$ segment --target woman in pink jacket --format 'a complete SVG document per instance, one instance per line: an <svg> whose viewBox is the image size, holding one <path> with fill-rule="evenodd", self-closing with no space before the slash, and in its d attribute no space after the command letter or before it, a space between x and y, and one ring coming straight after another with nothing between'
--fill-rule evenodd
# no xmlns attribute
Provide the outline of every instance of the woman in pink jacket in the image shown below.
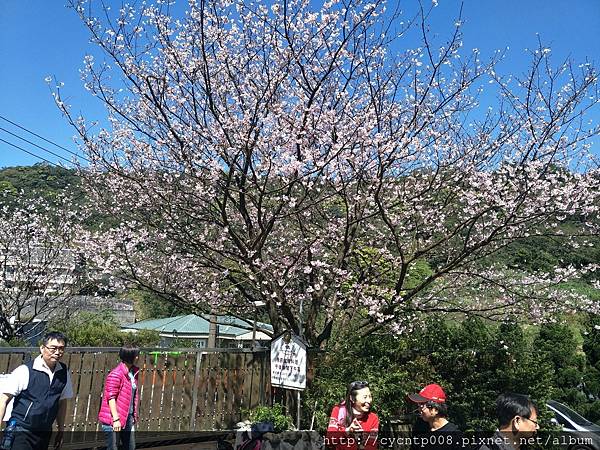
<svg viewBox="0 0 600 450"><path fill-rule="evenodd" d="M106 437L106 445L109 450L116 449L120 438L119 449L128 450L135 450L134 424L138 418L138 378L139 368L135 365L139 356L139 349L131 346L125 346L120 349L119 355L121 362L108 374L105 381L103 397L98 417Z"/></svg>

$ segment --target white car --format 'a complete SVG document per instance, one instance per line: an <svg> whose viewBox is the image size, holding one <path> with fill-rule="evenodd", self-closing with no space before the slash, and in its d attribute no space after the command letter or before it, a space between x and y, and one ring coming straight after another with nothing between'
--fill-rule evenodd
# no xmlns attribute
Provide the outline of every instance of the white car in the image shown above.
<svg viewBox="0 0 600 450"><path fill-rule="evenodd" d="M560 439L560 446L569 450L600 450L600 426L586 419L579 414L563 404L550 399L546 405L554 414L554 418L550 419L553 424L561 426Z"/></svg>

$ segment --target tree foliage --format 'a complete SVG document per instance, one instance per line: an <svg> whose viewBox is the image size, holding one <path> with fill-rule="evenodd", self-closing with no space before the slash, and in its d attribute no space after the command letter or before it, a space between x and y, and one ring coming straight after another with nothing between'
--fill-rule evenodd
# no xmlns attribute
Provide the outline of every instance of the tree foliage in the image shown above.
<svg viewBox="0 0 600 450"><path fill-rule="evenodd" d="M19 334L24 326L40 316L45 316L59 308L86 283L86 269L81 263L82 258L78 251L77 240L81 234L80 217L68 198L62 195L56 195L50 202L38 197L34 202L27 194L6 191L0 195L0 339L8 340Z"/></svg>
<svg viewBox="0 0 600 450"><path fill-rule="evenodd" d="M461 46L460 16L445 42L438 43L428 31L426 9L408 21L386 1L331 0L317 7L308 1L249 2L241 0L202 0L191 2L185 15L176 19L166 3L126 5L116 11L82 0L70 2L106 59L85 58L83 73L86 88L106 105L110 128L96 129L95 124L73 115L57 89L56 102L79 133L81 145L92 165L84 173L95 202L112 217L86 245L98 265L122 281L135 284L181 306L206 312L212 310L245 316L261 301L277 333L285 328L304 335L312 345L324 345L347 312L362 311L362 333L366 335L386 326L401 334L429 313L450 313L540 320L562 310L597 310L597 304L556 285L594 269L595 265L568 266L550 258L540 264L547 272L526 274L492 262L494 255L511 244L537 236L551 236L565 248L573 247L572 235L595 235L599 178L588 157L589 139L599 133L582 119L596 103L597 74L591 64L551 63L549 50L542 45L531 51L531 65L523 76L502 75L496 66L500 55L484 60L477 50L469 52ZM493 109L483 109L477 100L485 86L498 99ZM405 50L404 36L421 30L421 46ZM565 231L560 224L576 215L582 228ZM372 265L360 264L366 248Z"/></svg>
<svg viewBox="0 0 600 450"><path fill-rule="evenodd" d="M303 399L306 412L303 419L309 424L314 411L318 430L326 428L329 413L334 404L344 399L345 385L354 380L367 380L373 392L375 410L384 421L404 415L416 417L414 404L407 399L407 395L432 382L441 384L447 393L451 420L464 430L495 430L495 399L501 392L516 392L530 395L540 405L542 421L547 421L551 417L543 404L550 398L569 405L591 420L600 420L597 407L600 386L598 382L598 346L600 331L597 318L584 325L584 353L578 343L578 324L548 324L538 327L490 323L475 317L459 323L432 318L418 330L407 336L373 335L362 339L352 330L347 335L334 337L343 341L336 345L341 351L319 355L314 362L315 377Z"/></svg>
<svg viewBox="0 0 600 450"><path fill-rule="evenodd" d="M136 321L151 319L161 318L188 314L187 312L150 292L146 292L137 290L128 290L126 296L134 300L134 306Z"/></svg>

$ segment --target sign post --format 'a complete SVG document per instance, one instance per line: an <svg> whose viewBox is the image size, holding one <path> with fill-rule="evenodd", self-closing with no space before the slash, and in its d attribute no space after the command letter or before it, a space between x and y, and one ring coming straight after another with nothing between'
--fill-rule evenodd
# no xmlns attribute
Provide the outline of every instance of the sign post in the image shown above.
<svg viewBox="0 0 600 450"><path fill-rule="evenodd" d="M290 332L285 332L271 342L271 386L278 387L297 391L297 428L300 429L300 394L306 387L307 358L306 343L300 338Z"/></svg>

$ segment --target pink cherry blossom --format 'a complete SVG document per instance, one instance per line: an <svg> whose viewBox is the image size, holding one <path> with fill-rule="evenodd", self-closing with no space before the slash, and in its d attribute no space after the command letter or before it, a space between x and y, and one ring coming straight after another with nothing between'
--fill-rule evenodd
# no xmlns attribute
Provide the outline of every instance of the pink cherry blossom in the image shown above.
<svg viewBox="0 0 600 450"><path fill-rule="evenodd" d="M583 240L571 240L560 224L574 216L583 218L578 234L597 234L599 177L588 147L599 128L585 125L585 113L596 105L597 74L591 65L562 64L555 69L544 46L533 52L529 73L503 75L496 65L504 57L499 52L484 62L479 51L462 49L459 18L442 47L435 47L424 23L427 11L414 21L401 16L392 1L330 0L319 9L307 0L256 1L192 0L184 17L172 17L166 3L128 5L117 11L102 11L95 2L73 1L73 6L106 58L86 58L81 75L87 89L107 106L108 126L99 130L82 117L75 117L56 90L58 105L78 131L80 143L92 164L82 170L96 204L112 217L99 232L88 235L87 252L101 269L123 285L136 284L176 303L201 311L216 310L252 318L255 301L262 301L276 333L287 328L303 334L313 345L323 345L335 329L360 320L364 334L386 325L398 333L409 331L425 313L475 314L497 319L508 316L540 320L562 311L598 310L593 302L557 287L581 273L581 268L558 267L550 274L530 274L492 265L490 257L507 246L531 236L553 235L567 247ZM421 47L403 50L403 38L412 26L423 32ZM479 105L482 89L498 96L492 109Z"/></svg>

